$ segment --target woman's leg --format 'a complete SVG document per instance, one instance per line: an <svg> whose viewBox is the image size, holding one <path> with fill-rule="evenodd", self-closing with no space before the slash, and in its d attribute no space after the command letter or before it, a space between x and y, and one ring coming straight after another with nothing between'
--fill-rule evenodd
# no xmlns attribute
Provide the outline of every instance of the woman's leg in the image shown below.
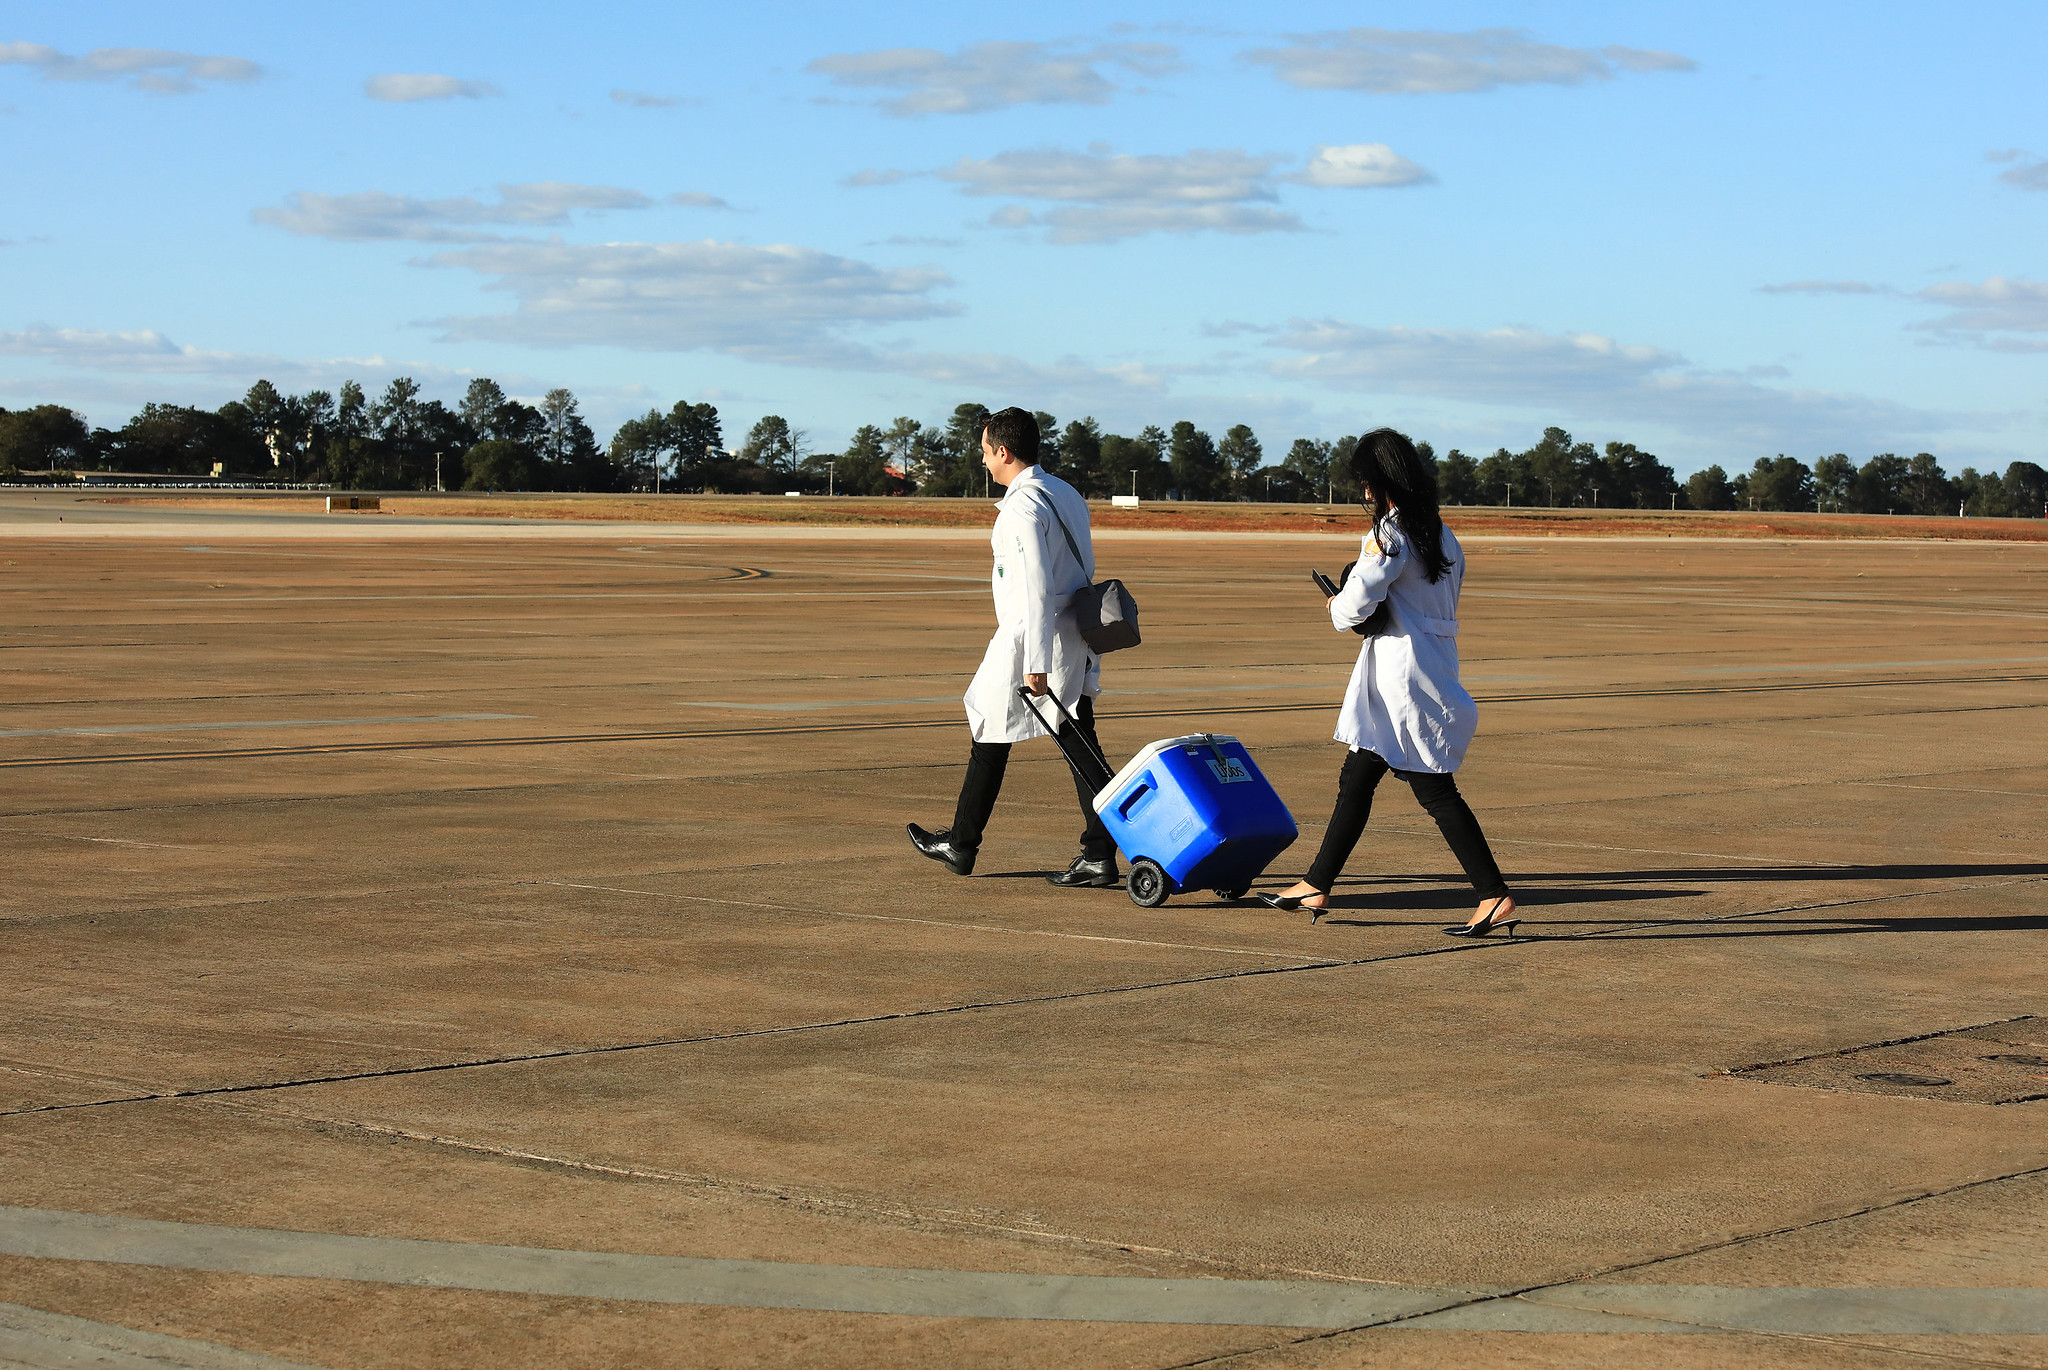
<svg viewBox="0 0 2048 1370"><path fill-rule="evenodd" d="M1472 922L1488 919L1498 921L1513 910L1513 900L1475 815L1463 798L1452 775L1421 772L1401 772L1402 778L1410 784L1419 802L1432 817L1480 898L1480 907Z"/></svg>
<svg viewBox="0 0 2048 1370"><path fill-rule="evenodd" d="M1375 789L1389 768L1384 760L1369 750L1353 750L1348 753L1340 775L1336 802L1316 859L1300 884L1286 891L1282 897L1295 897L1328 895L1367 825Z"/></svg>

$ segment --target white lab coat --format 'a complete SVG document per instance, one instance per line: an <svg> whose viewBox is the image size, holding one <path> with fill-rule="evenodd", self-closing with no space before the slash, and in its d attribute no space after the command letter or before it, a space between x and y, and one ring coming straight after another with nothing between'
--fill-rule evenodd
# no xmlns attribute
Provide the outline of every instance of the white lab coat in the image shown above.
<svg viewBox="0 0 2048 1370"><path fill-rule="evenodd" d="M1372 750L1396 770L1443 773L1457 771L1476 729L1476 704L1460 683L1456 640L1458 600L1465 566L1461 548L1448 527L1442 531L1442 549L1452 566L1437 582L1431 584L1410 540L1390 514L1364 540L1358 563L1329 605L1333 625L1341 632L1365 621L1382 599L1391 602L1392 625L1386 633L1364 640L1348 686L1335 736L1354 750Z"/></svg>
<svg viewBox="0 0 2048 1370"><path fill-rule="evenodd" d="M1000 502L991 541L994 562L991 581L998 628L964 697L972 738L982 742L1020 742L1048 734L1015 692L1027 674L1046 673L1049 687L1071 714L1083 696L1099 694L1099 662L1082 641L1070 605L1075 592L1093 582L1094 566L1087 501L1067 483L1031 465L1014 478ZM1077 561L1046 501L1054 503L1083 556ZM1036 708L1057 727L1061 719L1049 700L1039 699Z"/></svg>

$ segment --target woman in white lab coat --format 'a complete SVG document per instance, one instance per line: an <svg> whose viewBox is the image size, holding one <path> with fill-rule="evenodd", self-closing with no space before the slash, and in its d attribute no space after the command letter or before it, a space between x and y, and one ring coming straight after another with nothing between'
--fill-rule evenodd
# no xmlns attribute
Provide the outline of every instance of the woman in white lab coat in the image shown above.
<svg viewBox="0 0 2048 1370"><path fill-rule="evenodd" d="M1462 548L1440 518L1435 468L1403 434L1384 428L1362 438L1351 460L1354 474L1375 505L1377 521L1329 607L1335 629L1366 632L1334 736L1351 748L1340 775L1337 803L1315 862L1302 881L1279 894L1261 894L1260 901L1277 908L1321 910L1368 820L1373 792L1390 769L1408 782L1445 837L1480 898L1470 921L1444 930L1449 935L1484 936L1498 928L1512 934L1519 921L1516 906L1474 815L1458 791L1454 776L1475 733L1477 706L1458 680L1457 609L1464 568Z"/></svg>

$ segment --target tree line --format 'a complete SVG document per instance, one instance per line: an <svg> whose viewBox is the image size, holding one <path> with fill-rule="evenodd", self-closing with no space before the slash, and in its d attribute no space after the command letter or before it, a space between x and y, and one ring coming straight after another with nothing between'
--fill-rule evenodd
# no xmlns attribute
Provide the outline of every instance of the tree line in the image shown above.
<svg viewBox="0 0 2048 1370"><path fill-rule="evenodd" d="M1877 454L1860 464L1841 452L1819 458L1810 467L1792 456L1759 457L1750 471L1731 478L1717 465L1691 476L1684 491L1691 507L1706 509L1809 510L1828 512L2037 518L2048 516L2048 470L2033 462L2012 461L2003 474L1966 467L1956 476L1947 475L1935 455L1923 452L1908 458L1892 453Z"/></svg>
<svg viewBox="0 0 2048 1370"><path fill-rule="evenodd" d="M550 390L536 407L511 398L491 379L472 380L458 408L422 398L418 382L401 376L374 399L352 380L335 393L319 389L294 397L259 379L244 396L215 410L151 402L119 429L90 428L76 412L52 404L0 415L0 471L67 470L194 476L242 476L361 489L630 489L629 476L613 468L568 389Z"/></svg>
<svg viewBox="0 0 2048 1370"><path fill-rule="evenodd" d="M119 429L90 428L77 412L53 404L0 414L0 474L54 469L203 476L215 473L355 488L727 493L832 492L863 495L967 496L988 493L977 435L988 408L967 402L936 423L899 415L888 426L862 424L841 452L814 452L805 433L777 414L764 416L729 450L716 407L685 401L628 420L600 447L572 392L558 387L528 406L485 377L472 380L457 407L422 398L418 382L401 376L374 399L352 380L339 389L288 396L265 379L217 410L151 403ZM2048 502L2048 472L2032 462L2013 462L2003 474L1966 469L1950 478L1932 454L1874 456L1859 464L1840 452L1807 464L1779 453L1732 477L1716 464L1680 483L1670 466L1629 442L1594 445L1552 426L1530 448L1475 458L1455 448L1438 457L1426 440L1417 446L1436 463L1445 505L1789 510L2041 517ZM1147 499L1343 502L1361 498L1348 467L1359 437L1297 438L1274 463L1249 425L1234 425L1217 438L1190 421L1145 427L1133 437L1104 431L1092 415L1064 423L1039 410L1043 464L1092 498L1129 493Z"/></svg>

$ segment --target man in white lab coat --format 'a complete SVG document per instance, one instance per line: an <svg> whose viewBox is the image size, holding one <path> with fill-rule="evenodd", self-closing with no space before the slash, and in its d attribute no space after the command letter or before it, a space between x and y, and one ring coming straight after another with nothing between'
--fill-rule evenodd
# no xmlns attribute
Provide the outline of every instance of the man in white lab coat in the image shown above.
<svg viewBox="0 0 2048 1370"><path fill-rule="evenodd" d="M1084 644L1069 605L1075 592L1093 582L1094 568L1087 502L1075 489L1038 467L1039 432L1032 413L1012 407L989 416L981 431L982 462L995 482L1005 487L991 540L994 562L991 582L999 625L964 699L971 733L970 760L951 829L933 833L913 823L907 829L917 850L961 875L971 874L986 825L1001 787L1012 744L1048 734L1016 689L1023 684L1039 699L1038 711L1057 722L1063 738L1089 756L1099 756L1091 702L1099 690L1099 660ZM1078 859L1048 881L1061 887L1108 887L1119 883L1114 843L1093 807L1093 794L1111 778L1105 774L1075 781L1086 823ZM1055 697L1067 712L1064 719L1051 704Z"/></svg>

